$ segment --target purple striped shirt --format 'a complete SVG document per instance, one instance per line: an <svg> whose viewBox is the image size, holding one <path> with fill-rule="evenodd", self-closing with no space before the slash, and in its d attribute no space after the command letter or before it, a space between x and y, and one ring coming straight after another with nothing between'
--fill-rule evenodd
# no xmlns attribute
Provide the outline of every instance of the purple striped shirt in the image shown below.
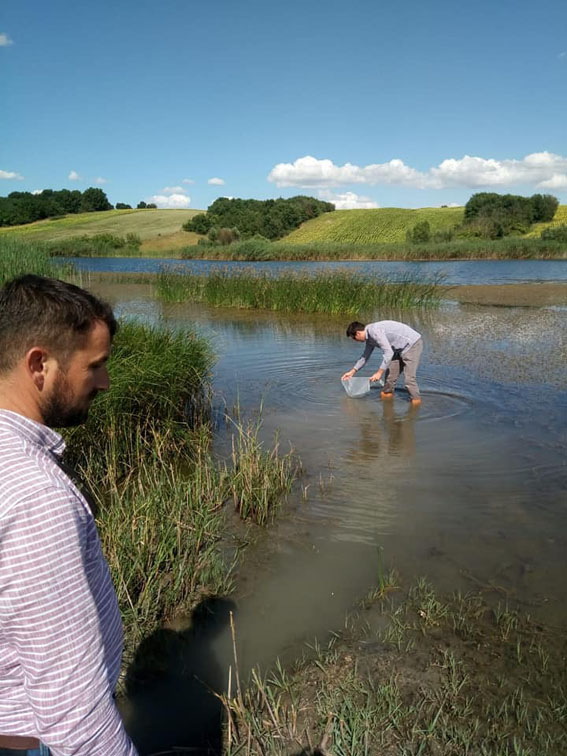
<svg viewBox="0 0 567 756"><path fill-rule="evenodd" d="M125 731L113 698L113 691L118 678L122 651L122 627L115 593L91 512L83 495L57 464L65 447L61 436L45 426L12 412L0 409L0 734L36 737L49 747L53 756L133 756L137 753Z"/></svg>

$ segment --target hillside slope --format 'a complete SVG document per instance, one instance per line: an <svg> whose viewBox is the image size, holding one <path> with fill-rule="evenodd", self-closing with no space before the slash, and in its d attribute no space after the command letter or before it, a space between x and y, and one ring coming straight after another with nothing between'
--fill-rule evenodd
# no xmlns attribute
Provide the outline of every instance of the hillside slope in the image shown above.
<svg viewBox="0 0 567 756"><path fill-rule="evenodd" d="M133 210L117 210L69 215L62 218L47 220L21 226L0 228L0 234L16 234L21 237L41 241L55 241L85 235L92 236L96 234L109 233L123 236L130 232L136 234L143 240L143 248L154 245L163 246L166 237L170 237L170 249L179 245L175 243L179 237L185 245L193 243L192 238L196 235L181 231L181 225L201 210Z"/></svg>
<svg viewBox="0 0 567 756"><path fill-rule="evenodd" d="M447 229L461 222L464 210L461 206L456 208L428 208L412 209L388 208L357 210L338 210L331 213L326 213L304 224L285 238L286 242L295 243L320 242L346 242L359 243L398 242L405 241L407 229L412 229L416 223L427 220L430 224L432 231Z"/></svg>

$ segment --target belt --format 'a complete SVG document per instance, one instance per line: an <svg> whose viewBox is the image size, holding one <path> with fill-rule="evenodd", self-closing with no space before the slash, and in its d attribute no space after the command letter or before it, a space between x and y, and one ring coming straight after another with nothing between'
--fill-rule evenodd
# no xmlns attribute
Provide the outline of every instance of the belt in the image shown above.
<svg viewBox="0 0 567 756"><path fill-rule="evenodd" d="M0 735L0 748L19 750L38 749L40 746L40 742L37 738L8 735Z"/></svg>

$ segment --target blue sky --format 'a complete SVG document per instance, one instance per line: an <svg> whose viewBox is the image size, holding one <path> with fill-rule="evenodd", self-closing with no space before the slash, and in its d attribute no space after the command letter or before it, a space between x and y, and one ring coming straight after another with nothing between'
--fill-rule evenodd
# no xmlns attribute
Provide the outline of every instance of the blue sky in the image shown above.
<svg viewBox="0 0 567 756"><path fill-rule="evenodd" d="M567 204L567 2L563 0L478 0L474 4L431 0L396 2L377 0L285 0L148 1L4 0L0 20L0 61L3 113L0 122L0 192L101 185L112 203L157 199L159 206L205 208L218 196L267 198L305 193L335 201L339 207L389 206L418 207L465 202L476 191L551 193Z"/></svg>

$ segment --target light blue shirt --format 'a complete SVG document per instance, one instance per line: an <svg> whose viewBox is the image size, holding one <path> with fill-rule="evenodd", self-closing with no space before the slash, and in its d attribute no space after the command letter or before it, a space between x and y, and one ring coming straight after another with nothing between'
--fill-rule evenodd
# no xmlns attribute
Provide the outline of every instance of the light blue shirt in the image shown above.
<svg viewBox="0 0 567 756"><path fill-rule="evenodd" d="M421 338L421 334L405 324L396 321L384 320L367 325L365 329L366 342L365 351L353 367L357 372L366 364L376 346L382 350L383 358L379 369L386 370L390 364L394 353L394 349L404 352L412 346Z"/></svg>

